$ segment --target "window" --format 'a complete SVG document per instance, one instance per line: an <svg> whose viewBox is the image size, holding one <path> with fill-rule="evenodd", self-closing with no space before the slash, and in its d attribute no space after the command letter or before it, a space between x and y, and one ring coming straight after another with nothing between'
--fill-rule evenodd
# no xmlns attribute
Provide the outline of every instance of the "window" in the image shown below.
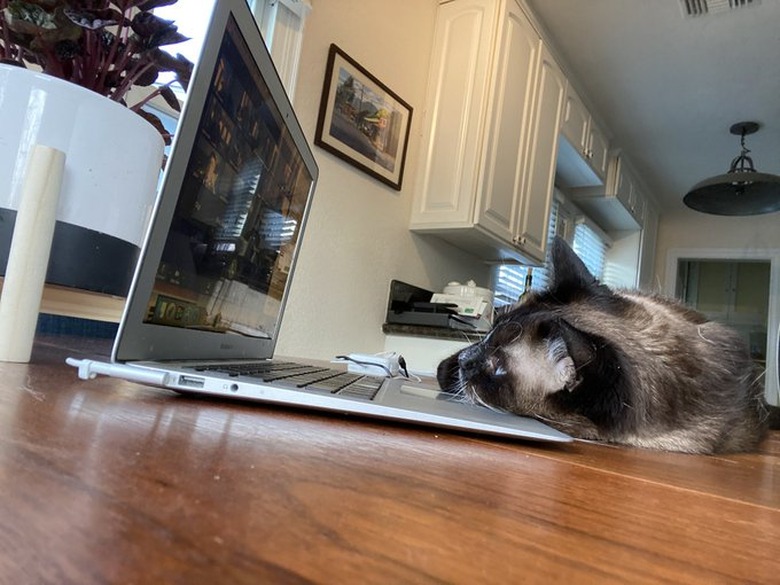
<svg viewBox="0 0 780 585"><path fill-rule="evenodd" d="M493 277L494 283L494 305L497 307L514 304L526 290L542 290L547 286L550 276L550 272L546 264L540 267L532 267L521 265L502 264L496 267ZM553 238L557 235L565 238L570 220L568 211L557 198L553 200L548 227L548 250Z"/></svg>
<svg viewBox="0 0 780 585"><path fill-rule="evenodd" d="M311 8L309 0L254 0L251 4L260 28L286 90L292 101L296 81L301 49L305 20Z"/></svg>
<svg viewBox="0 0 780 585"><path fill-rule="evenodd" d="M562 198L556 197L553 202L548 229L548 251L554 236L560 236L570 244L575 252L583 261L590 272L597 278L602 279L606 263L606 254L609 244L609 238L586 218L580 215L577 209L572 207ZM515 303L526 289L543 290L549 285L552 274L548 258L542 267L531 267L520 265L498 265L493 274L494 304L497 308Z"/></svg>
<svg viewBox="0 0 780 585"><path fill-rule="evenodd" d="M311 8L309 0L249 0L248 3L254 14L289 97L292 101L301 48L304 22ZM174 4L155 8L153 13L162 18L174 21L179 31L190 39L184 42L161 48L175 55L180 53L193 63L197 61L212 12L216 0L197 0L197 9L193 10L196 0L180 0ZM178 122L178 113L166 103L164 99L157 96L144 105L143 109L148 110L159 118L168 132L173 136ZM132 88L130 101L137 103L143 101L155 88ZM185 97L183 89L175 82L171 87L182 103ZM157 78L160 84L170 82L174 77L172 73L164 72ZM166 158L170 153L170 144L165 149Z"/></svg>
<svg viewBox="0 0 780 585"><path fill-rule="evenodd" d="M601 280L603 278L606 261L606 254L608 246L606 237L602 235L599 229L591 225L588 220L581 218L577 223L575 227L572 248L577 255L581 258L588 269L596 278Z"/></svg>
<svg viewBox="0 0 780 585"><path fill-rule="evenodd" d="M311 9L308 0L250 0L249 4L254 14L286 90L292 100L300 55L305 19ZM191 40L162 48L173 54L180 53L192 62L197 61L215 0L197 0L197 9L193 10L195 0L179 0L176 4L155 8L154 13L159 17L174 21L181 33ZM152 108L167 113L175 118L177 114L160 99L152 101ZM157 79L161 83L169 82L173 78L171 73L164 73ZM183 90L175 83L172 88L180 94L180 101L184 98Z"/></svg>
<svg viewBox="0 0 780 585"><path fill-rule="evenodd" d="M199 0L197 10L193 10L192 1L179 0L176 4L155 8L153 13L160 18L174 21L180 33L187 36L190 40L172 45L168 45L160 48L174 55L180 53L193 63L197 61L215 0ZM170 81L174 76L166 72L158 77L158 82L164 83ZM179 90L178 86L174 85L174 90Z"/></svg>

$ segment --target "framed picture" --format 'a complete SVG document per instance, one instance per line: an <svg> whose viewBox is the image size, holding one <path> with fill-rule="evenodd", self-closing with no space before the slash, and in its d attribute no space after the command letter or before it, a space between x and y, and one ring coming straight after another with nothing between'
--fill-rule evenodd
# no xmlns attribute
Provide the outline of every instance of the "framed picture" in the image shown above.
<svg viewBox="0 0 780 585"><path fill-rule="evenodd" d="M396 189L401 189L412 114L412 109L409 105L335 45L331 44L329 53L315 137L315 144Z"/></svg>

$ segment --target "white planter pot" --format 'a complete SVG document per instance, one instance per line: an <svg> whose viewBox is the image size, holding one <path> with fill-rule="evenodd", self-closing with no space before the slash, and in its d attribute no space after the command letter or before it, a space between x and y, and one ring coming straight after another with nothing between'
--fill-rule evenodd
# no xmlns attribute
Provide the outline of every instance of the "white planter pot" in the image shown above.
<svg viewBox="0 0 780 585"><path fill-rule="evenodd" d="M47 282L122 296L126 294L155 199L164 145L161 136L150 124L124 106L69 82L17 67L0 64L0 273L4 273L15 214L19 205L28 157L34 144L39 143L64 151L67 155Z"/></svg>

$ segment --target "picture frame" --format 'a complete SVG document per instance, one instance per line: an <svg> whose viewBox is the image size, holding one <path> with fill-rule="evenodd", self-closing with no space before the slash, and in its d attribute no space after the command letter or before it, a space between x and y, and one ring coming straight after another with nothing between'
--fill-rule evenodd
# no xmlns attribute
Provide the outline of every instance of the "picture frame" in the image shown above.
<svg viewBox="0 0 780 585"><path fill-rule="evenodd" d="M401 190L410 131L413 108L335 44L330 44L314 143L318 146L397 190Z"/></svg>

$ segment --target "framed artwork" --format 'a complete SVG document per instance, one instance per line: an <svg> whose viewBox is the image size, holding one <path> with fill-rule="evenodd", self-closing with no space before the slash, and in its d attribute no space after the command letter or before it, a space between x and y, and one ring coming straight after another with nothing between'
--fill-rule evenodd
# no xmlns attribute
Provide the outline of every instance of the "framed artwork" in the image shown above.
<svg viewBox="0 0 780 585"><path fill-rule="evenodd" d="M333 43L329 53L315 137L315 144L397 190L401 189L413 108Z"/></svg>

